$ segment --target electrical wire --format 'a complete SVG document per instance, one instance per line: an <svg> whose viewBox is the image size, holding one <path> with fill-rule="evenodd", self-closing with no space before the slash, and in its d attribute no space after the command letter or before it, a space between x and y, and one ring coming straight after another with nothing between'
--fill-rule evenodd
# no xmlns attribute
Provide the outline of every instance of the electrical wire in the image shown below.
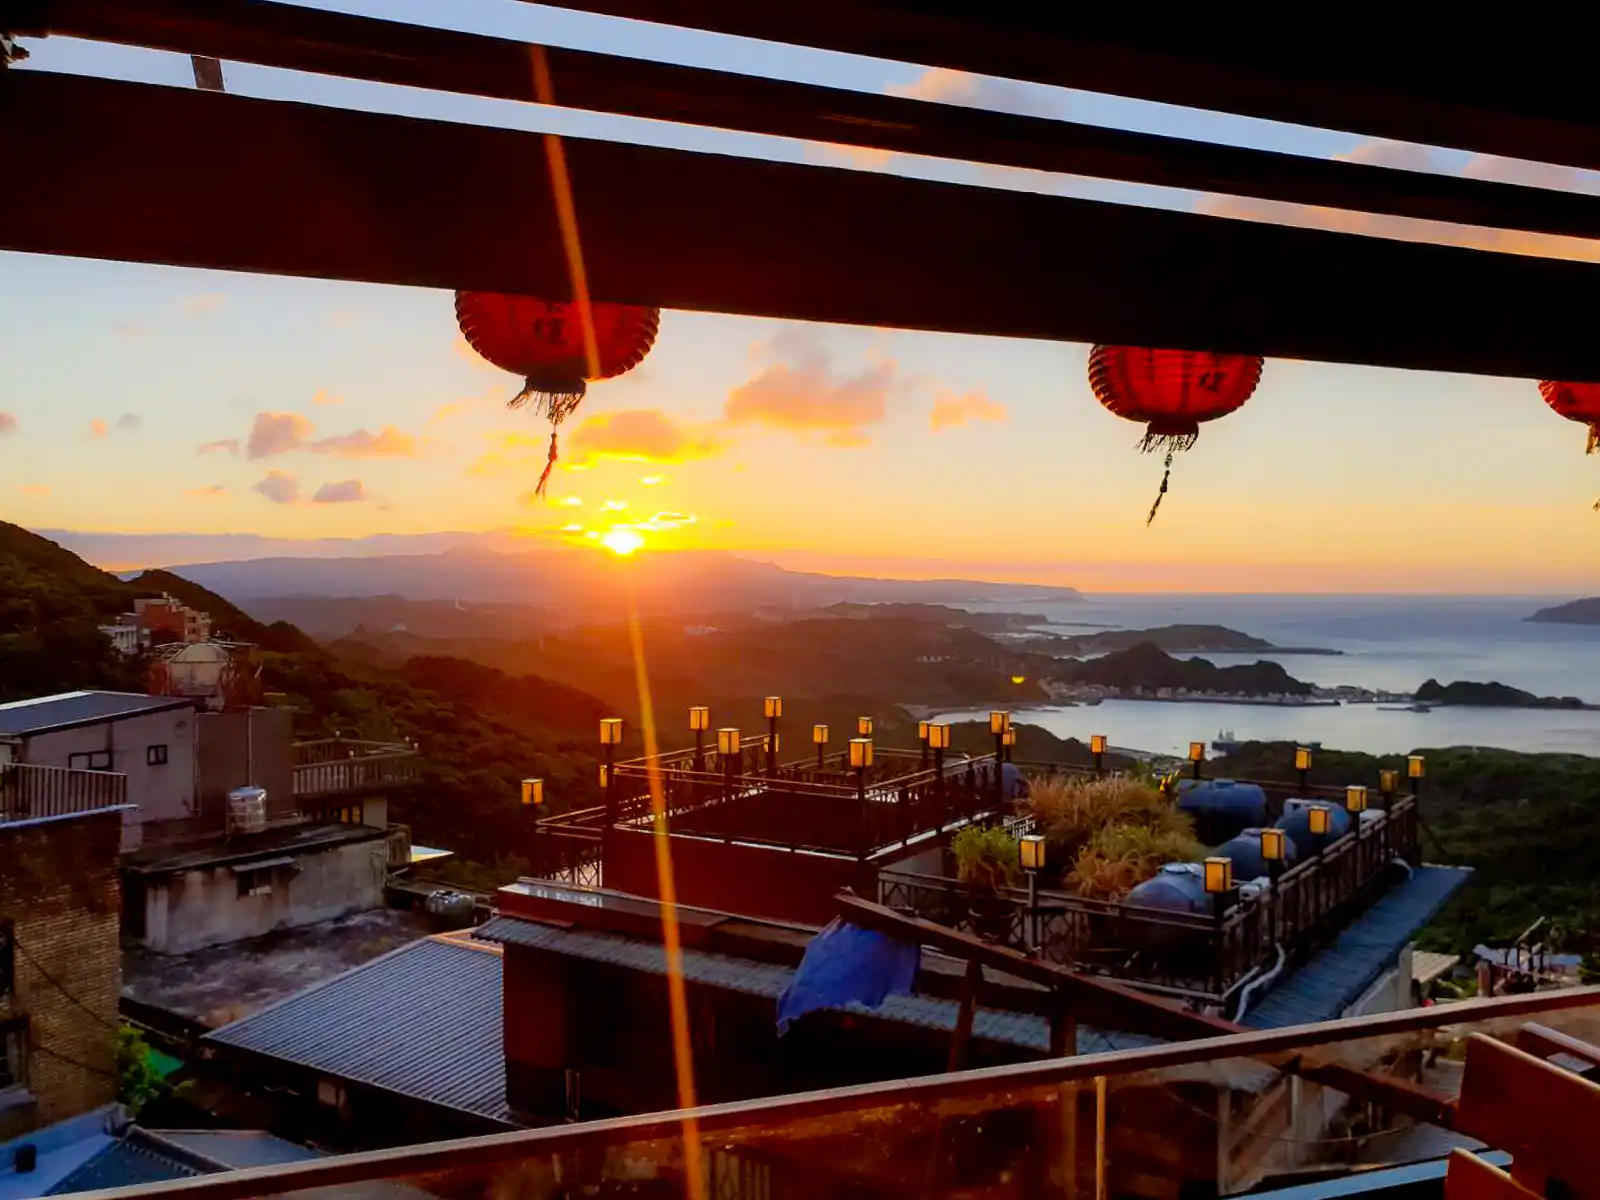
<svg viewBox="0 0 1600 1200"><path fill-rule="evenodd" d="M114 1032L119 1032L121 1028L120 1023L107 1020L103 1015L81 1000L52 975L28 950L22 942L13 937L12 946L19 951L37 973L41 976L64 997L99 1023Z"/></svg>

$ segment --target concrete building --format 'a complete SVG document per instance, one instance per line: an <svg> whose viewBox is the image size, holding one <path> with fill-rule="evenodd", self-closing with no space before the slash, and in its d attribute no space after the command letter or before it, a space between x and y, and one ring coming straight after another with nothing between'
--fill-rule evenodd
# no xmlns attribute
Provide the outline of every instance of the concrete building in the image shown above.
<svg viewBox="0 0 1600 1200"><path fill-rule="evenodd" d="M85 1112L116 1099L115 1047L120 989L118 852L123 809L110 805L50 816L9 820L0 812L0 1140Z"/></svg>
<svg viewBox="0 0 1600 1200"><path fill-rule="evenodd" d="M127 776L127 802L136 807L130 816L130 842L137 845L143 825L195 816L197 756L197 715L190 700L129 693L80 691L0 705L0 760L85 771L114 772Z"/></svg>
<svg viewBox="0 0 1600 1200"><path fill-rule="evenodd" d="M135 600L134 616L138 627L156 641L175 640L190 644L205 642L211 638L211 619L209 614L190 608L171 596L165 595L158 598L140 598Z"/></svg>

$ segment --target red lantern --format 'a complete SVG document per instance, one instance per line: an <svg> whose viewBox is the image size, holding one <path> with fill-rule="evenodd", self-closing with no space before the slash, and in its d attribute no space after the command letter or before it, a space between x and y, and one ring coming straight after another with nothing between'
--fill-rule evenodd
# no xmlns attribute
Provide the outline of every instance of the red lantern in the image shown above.
<svg viewBox="0 0 1600 1200"><path fill-rule="evenodd" d="M535 412L547 416L552 426L548 458L535 492L542 496L557 458L557 428L580 404L586 393L587 383L617 376L637 366L652 348L659 328L660 309L600 302L589 304L594 344L587 348L579 304L497 293L458 291L454 302L461 332L475 351L492 364L524 378L524 387L507 405L514 409L531 402Z"/></svg>
<svg viewBox="0 0 1600 1200"><path fill-rule="evenodd" d="M1540 381L1538 385L1542 397L1555 412L1568 419L1586 425L1588 432L1586 453L1593 454L1600 448L1600 383ZM1600 512L1600 501L1593 507Z"/></svg>
<svg viewBox="0 0 1600 1200"><path fill-rule="evenodd" d="M1111 414L1146 425L1141 451L1165 450L1165 470L1158 495L1146 523L1152 522L1167 489L1174 453L1189 449L1198 437L1199 424L1229 414L1245 403L1258 385L1265 360L1258 356L1122 346L1095 345L1089 357L1088 378L1097 399Z"/></svg>

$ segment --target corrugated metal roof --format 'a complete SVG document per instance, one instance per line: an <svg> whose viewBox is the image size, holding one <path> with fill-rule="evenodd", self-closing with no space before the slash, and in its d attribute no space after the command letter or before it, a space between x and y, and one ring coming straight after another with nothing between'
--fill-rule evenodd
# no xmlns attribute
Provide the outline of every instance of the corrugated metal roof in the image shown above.
<svg viewBox="0 0 1600 1200"><path fill-rule="evenodd" d="M105 691L77 691L46 697L0 704L0 735L24 736L173 708L192 707L194 703L187 699Z"/></svg>
<svg viewBox="0 0 1600 1200"><path fill-rule="evenodd" d="M1335 1019L1367 990L1393 962L1415 934L1471 875L1466 868L1425 866L1415 868L1411 877L1393 888L1339 934L1332 944L1275 986L1248 1011L1242 1023L1253 1028L1273 1028Z"/></svg>
<svg viewBox="0 0 1600 1200"><path fill-rule="evenodd" d="M235 1169L280 1165L316 1160L325 1156L321 1151L293 1143L263 1131L222 1129L218 1130L156 1130L160 1138L191 1153Z"/></svg>
<svg viewBox="0 0 1600 1200"><path fill-rule="evenodd" d="M194 1177L208 1172L164 1153L141 1138L130 1136L116 1140L45 1193L52 1196L102 1189L163 1182Z"/></svg>
<svg viewBox="0 0 1600 1200"><path fill-rule="evenodd" d="M498 954L443 938L429 938L410 944L211 1033L206 1041L292 1062L334 1078L386 1089L412 1098L510 1123L506 1099L502 1022L502 962Z"/></svg>
<svg viewBox="0 0 1600 1200"><path fill-rule="evenodd" d="M478 938L589 959L665 976L666 954L662 944L594 931L558 928L512 917L494 917L477 931ZM682 950L684 977L689 981L777 1001L797 973L793 968L693 949ZM959 1007L955 1001L927 996L890 996L878 1010L854 1003L839 1009L942 1031L954 1031ZM1042 1052L1049 1050L1049 1022L1037 1015L979 1008L974 1017L973 1036ZM1129 1033L1111 1033L1079 1025L1077 1053L1092 1053L1157 1045L1160 1040Z"/></svg>

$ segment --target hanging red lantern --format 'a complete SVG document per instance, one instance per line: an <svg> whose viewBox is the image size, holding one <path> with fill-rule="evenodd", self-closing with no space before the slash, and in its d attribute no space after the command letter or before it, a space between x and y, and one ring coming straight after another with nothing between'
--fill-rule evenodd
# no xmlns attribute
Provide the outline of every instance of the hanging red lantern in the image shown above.
<svg viewBox="0 0 1600 1200"><path fill-rule="evenodd" d="M1168 486L1174 454L1191 448L1198 436L1200 423L1227 415L1245 404L1259 383L1265 360L1258 356L1124 346L1095 345L1089 357L1088 380L1100 404L1115 415L1147 426L1140 448L1143 452L1165 451L1165 469L1158 494L1146 521L1152 522Z"/></svg>
<svg viewBox="0 0 1600 1200"><path fill-rule="evenodd" d="M1587 429L1586 453L1593 454L1600 448L1600 383L1540 381L1538 385L1542 397L1555 412L1568 419L1585 425ZM1600 500L1593 507L1600 512Z"/></svg>
<svg viewBox="0 0 1600 1200"><path fill-rule="evenodd" d="M514 410L530 403L536 413L547 416L552 427L548 458L535 492L542 496L557 458L557 429L584 399L588 383L621 375L639 364L651 349L658 333L660 309L592 301L588 306L593 328L593 348L587 348L579 304L490 292L457 291L455 304L459 327L470 346L487 361L524 379L523 389L507 403Z"/></svg>

